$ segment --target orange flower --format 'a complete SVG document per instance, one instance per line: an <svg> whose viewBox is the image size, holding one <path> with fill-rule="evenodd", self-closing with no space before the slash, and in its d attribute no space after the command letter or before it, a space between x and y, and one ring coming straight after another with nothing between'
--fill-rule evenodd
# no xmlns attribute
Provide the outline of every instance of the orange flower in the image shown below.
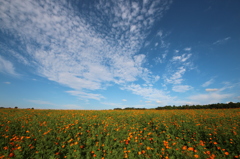
<svg viewBox="0 0 240 159"><path fill-rule="evenodd" d="M225 152L225 155L229 155L229 152Z"/></svg>
<svg viewBox="0 0 240 159"><path fill-rule="evenodd" d="M182 149L182 150L186 150L187 148L187 146L183 146Z"/></svg>
<svg viewBox="0 0 240 159"><path fill-rule="evenodd" d="M189 147L188 149L189 151L193 151L195 149L193 147Z"/></svg>
<svg viewBox="0 0 240 159"><path fill-rule="evenodd" d="M1 157L0 155L0 159L6 158L5 157L3 154Z"/></svg>
<svg viewBox="0 0 240 159"><path fill-rule="evenodd" d="M205 151L207 152L203 152L206 154L210 155L210 151Z"/></svg>
<svg viewBox="0 0 240 159"><path fill-rule="evenodd" d="M199 155L195 154L194 156L195 158L199 158Z"/></svg>
<svg viewBox="0 0 240 159"><path fill-rule="evenodd" d="M143 154L147 151L142 150L141 153Z"/></svg>
<svg viewBox="0 0 240 159"><path fill-rule="evenodd" d="M85 147L82 145L79 147L82 149Z"/></svg>
<svg viewBox="0 0 240 159"><path fill-rule="evenodd" d="M9 156L10 157L14 157L14 153L10 153Z"/></svg>

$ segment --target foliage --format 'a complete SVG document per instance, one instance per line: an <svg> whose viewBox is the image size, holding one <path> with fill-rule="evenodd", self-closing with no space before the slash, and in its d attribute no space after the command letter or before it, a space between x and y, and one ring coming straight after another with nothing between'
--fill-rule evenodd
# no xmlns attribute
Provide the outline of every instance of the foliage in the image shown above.
<svg viewBox="0 0 240 159"><path fill-rule="evenodd" d="M214 104L202 105L189 105L175 106L171 106L159 107L155 108L158 110L163 109L219 109L234 108L240 108L240 104L239 102L237 103L230 102L228 103L218 103Z"/></svg>
<svg viewBox="0 0 240 159"><path fill-rule="evenodd" d="M240 109L203 109L181 110L110 110L100 111L68 110L47 110L25 109L0 109L0 158L60 158L89 158L110 159L114 158L118 159L127 158L220 158L240 158L240 141Z"/></svg>

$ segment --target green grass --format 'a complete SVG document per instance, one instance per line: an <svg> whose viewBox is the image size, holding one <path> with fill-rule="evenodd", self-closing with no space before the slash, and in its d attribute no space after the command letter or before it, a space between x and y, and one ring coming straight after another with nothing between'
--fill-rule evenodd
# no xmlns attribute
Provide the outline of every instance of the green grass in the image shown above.
<svg viewBox="0 0 240 159"><path fill-rule="evenodd" d="M86 159L95 158L113 159L132 158L170 158L174 159L189 158L240 158L240 131L239 127L240 123L240 109L179 110L129 110L95 111L73 110L34 110L12 109L0 109L0 158L35 158L60 158L82 158Z"/></svg>

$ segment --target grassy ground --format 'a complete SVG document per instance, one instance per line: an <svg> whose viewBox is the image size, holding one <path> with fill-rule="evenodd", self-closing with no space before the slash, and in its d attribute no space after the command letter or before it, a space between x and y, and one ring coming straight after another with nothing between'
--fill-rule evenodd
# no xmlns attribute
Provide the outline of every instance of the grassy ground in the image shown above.
<svg viewBox="0 0 240 159"><path fill-rule="evenodd" d="M134 159L141 158L174 158L178 159L197 158L240 158L240 109L213 109L191 110L129 110L95 111L73 110L34 110L12 109L0 109L0 158L17 158L21 159L34 158L52 159L59 158L81 158L86 159L90 158L109 159L115 159L130 158Z"/></svg>

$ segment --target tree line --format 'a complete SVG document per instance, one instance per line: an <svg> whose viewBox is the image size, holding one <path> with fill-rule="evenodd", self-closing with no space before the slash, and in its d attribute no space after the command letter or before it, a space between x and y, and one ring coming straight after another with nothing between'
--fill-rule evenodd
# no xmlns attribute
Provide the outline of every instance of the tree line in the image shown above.
<svg viewBox="0 0 240 159"><path fill-rule="evenodd" d="M221 109L236 108L240 108L240 102L235 103L231 102L227 103L220 103L204 105L184 105L178 106L172 105L174 106L169 105L161 107L160 106L156 108L151 108L149 109L161 110L178 109ZM114 108L114 110L147 110L147 108L137 108L131 107L127 107L125 108Z"/></svg>

